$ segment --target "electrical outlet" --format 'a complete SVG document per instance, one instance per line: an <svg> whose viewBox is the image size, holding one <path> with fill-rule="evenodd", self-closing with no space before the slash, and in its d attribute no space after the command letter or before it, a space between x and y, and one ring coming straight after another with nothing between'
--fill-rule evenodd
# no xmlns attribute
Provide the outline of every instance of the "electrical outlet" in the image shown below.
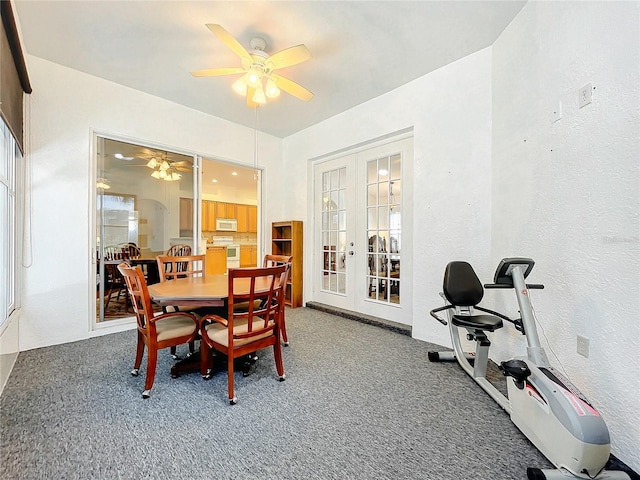
<svg viewBox="0 0 640 480"><path fill-rule="evenodd" d="M589 357L589 339L578 334L577 339L577 353L587 358Z"/></svg>
<svg viewBox="0 0 640 480"><path fill-rule="evenodd" d="M592 92L593 88L591 83L589 83L583 87L579 91L579 108L581 108L592 102Z"/></svg>

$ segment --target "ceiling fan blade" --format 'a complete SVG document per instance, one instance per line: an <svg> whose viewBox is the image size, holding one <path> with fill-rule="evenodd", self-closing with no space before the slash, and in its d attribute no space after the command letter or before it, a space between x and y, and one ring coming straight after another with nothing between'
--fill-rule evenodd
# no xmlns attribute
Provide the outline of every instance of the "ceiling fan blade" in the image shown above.
<svg viewBox="0 0 640 480"><path fill-rule="evenodd" d="M216 68L193 71L190 73L195 77L205 77L216 76L231 75L245 72L245 69L238 67L233 67L231 68Z"/></svg>
<svg viewBox="0 0 640 480"><path fill-rule="evenodd" d="M193 170L183 167L175 167L175 170L182 172L186 172L188 173L192 171Z"/></svg>
<svg viewBox="0 0 640 480"><path fill-rule="evenodd" d="M308 90L297 83L282 76L273 74L271 76L274 81L275 81L277 86L282 90L304 101L309 101L313 98L314 94Z"/></svg>
<svg viewBox="0 0 640 480"><path fill-rule="evenodd" d="M250 55L242 45L228 32L219 24L206 24L210 31L215 35L231 50L242 60L242 64L245 69L248 69L252 63Z"/></svg>
<svg viewBox="0 0 640 480"><path fill-rule="evenodd" d="M298 64L310 59L312 55L305 45L300 45L294 46L280 51L272 55L268 58L267 62L272 64L272 70L278 69Z"/></svg>

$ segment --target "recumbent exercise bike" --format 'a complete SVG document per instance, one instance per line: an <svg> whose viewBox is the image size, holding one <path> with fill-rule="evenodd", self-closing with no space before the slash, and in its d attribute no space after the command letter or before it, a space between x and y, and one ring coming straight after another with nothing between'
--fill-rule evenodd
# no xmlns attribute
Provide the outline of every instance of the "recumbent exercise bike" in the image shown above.
<svg viewBox="0 0 640 480"><path fill-rule="evenodd" d="M550 366L547 356L540 343L528 290L545 288L539 284L526 284L525 279L534 267L534 260L527 258L504 258L499 264L494 277L494 284L485 284L485 288L514 288L522 318L514 320L500 313L478 306L484 295L483 287L470 264L459 261L449 263L444 272L443 295L448 304L430 311L431 316L449 327L454 352L429 352L428 357L431 362L457 360L461 367L509 414L512 421L557 469L527 468L528 480L562 479L630 480L625 472L604 470L610 455L610 439L607 427L602 417L580 391L559 372ZM503 320L510 322L527 338L527 356L501 362L499 369L507 378L507 398L486 378L490 344L487 334L503 327ZM468 339L476 342L475 354L463 351L460 335L466 329ZM435 313L448 311L448 322ZM475 309L483 313L477 315Z"/></svg>

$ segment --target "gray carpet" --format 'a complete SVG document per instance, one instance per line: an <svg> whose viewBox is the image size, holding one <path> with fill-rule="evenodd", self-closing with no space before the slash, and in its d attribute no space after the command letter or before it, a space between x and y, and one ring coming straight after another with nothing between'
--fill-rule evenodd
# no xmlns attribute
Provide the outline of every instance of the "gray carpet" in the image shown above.
<svg viewBox="0 0 640 480"><path fill-rule="evenodd" d="M156 379L150 400L142 400L145 358L140 377L130 377L135 348L135 335L132 331L21 353L0 400L1 441L0 472L1 479L189 479L476 479L509 480L526 478L526 466L549 468L549 464L514 426L504 412L455 364L429 364L426 353L434 346L385 329L311 309L287 309L287 324L291 346L283 349L287 381L278 382L271 350L263 350L249 377L236 376L237 406L228 405L225 371L206 382L196 372L173 380L168 373L173 362L167 351L161 351Z"/></svg>

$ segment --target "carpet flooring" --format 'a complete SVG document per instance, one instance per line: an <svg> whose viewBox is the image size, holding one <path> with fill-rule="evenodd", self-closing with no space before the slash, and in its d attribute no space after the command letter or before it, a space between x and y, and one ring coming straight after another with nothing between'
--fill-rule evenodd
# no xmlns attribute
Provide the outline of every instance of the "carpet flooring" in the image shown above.
<svg viewBox="0 0 640 480"><path fill-rule="evenodd" d="M146 355L140 377L130 376L135 350L134 330L21 353L0 399L0 479L348 479L476 479L509 480L526 478L526 466L549 468L549 464L509 420L507 414L454 363L429 363L426 352L437 347L382 328L305 307L286 311L290 346L282 349L287 380L279 383L271 350L261 350L259 360L248 377L236 376L237 406L228 405L224 370L205 382L197 372L172 379L168 373L173 362L167 350L161 352L151 399L142 400ZM186 344L178 351L186 354Z"/></svg>

